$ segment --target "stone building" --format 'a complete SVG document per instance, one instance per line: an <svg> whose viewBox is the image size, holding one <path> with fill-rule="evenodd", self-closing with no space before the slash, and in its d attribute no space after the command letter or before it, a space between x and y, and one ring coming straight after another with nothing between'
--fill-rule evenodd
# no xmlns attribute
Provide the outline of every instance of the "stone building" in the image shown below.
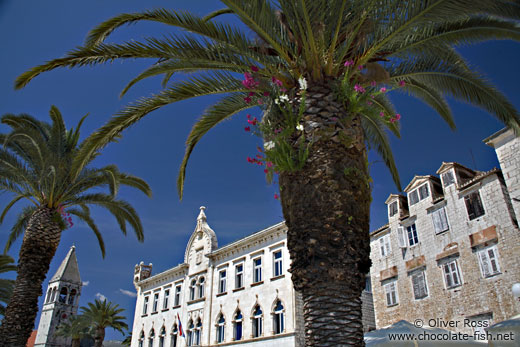
<svg viewBox="0 0 520 347"><path fill-rule="evenodd" d="M294 289L288 269L290 264L285 223L279 223L218 249L216 233L209 226L202 206L195 229L188 242L182 264L152 276L152 265L135 265L134 281L137 291L137 298L131 347L162 347L247 345L252 347L267 346L303 346L303 311L301 299ZM363 295L364 325L367 330L375 327L371 294L366 291ZM179 336L182 329L185 337Z"/></svg>
<svg viewBox="0 0 520 347"><path fill-rule="evenodd" d="M511 290L513 284L520 281L520 234L518 226L520 187L520 139L510 130L504 129L484 140L489 145L495 148L501 168L482 172L472 170L454 162L442 163L437 172L438 176L415 176L404 190L406 195L391 194L385 203L388 207L388 223L371 233L371 276L377 328L382 328L403 319L412 322L420 319L426 326L439 327L472 334L483 332L483 328L512 316L520 310L520 304L514 301Z"/></svg>
<svg viewBox="0 0 520 347"><path fill-rule="evenodd" d="M45 297L36 337L34 344L35 347L63 347L71 345L71 338L58 337L54 335L57 327L61 322L65 322L72 316L77 314L79 299L81 292L82 283L80 278L79 269L76 256L75 247L72 246L55 274L49 282Z"/></svg>

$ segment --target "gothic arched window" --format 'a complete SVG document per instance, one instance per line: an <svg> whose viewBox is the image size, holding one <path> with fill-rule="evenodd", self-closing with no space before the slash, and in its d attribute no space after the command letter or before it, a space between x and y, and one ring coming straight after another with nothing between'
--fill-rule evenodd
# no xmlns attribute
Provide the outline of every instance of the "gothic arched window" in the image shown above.
<svg viewBox="0 0 520 347"><path fill-rule="evenodd" d="M237 310L233 320L234 330L233 336L234 340L238 340L237 341L242 339L242 331L243 323L242 325L243 319L243 318L242 314L240 310Z"/></svg>
<svg viewBox="0 0 520 347"><path fill-rule="evenodd" d="M262 331L263 325L262 323L263 313L259 305L257 305L254 310L253 312L252 323L252 330L253 336L254 338L259 337L262 335Z"/></svg>
<svg viewBox="0 0 520 347"><path fill-rule="evenodd" d="M171 336L171 342L170 347L177 347L177 343L178 329L177 324L174 324L172 329Z"/></svg>
<svg viewBox="0 0 520 347"><path fill-rule="evenodd" d="M190 300L195 300L195 293L196 281L194 278L191 282L190 287Z"/></svg>
<svg viewBox="0 0 520 347"><path fill-rule="evenodd" d="M196 325L195 329L195 333L194 342L196 346L199 346L201 343L202 324L202 323L200 318L199 318Z"/></svg>
<svg viewBox="0 0 520 347"><path fill-rule="evenodd" d="M59 302L62 303L66 303L67 294L68 292L66 287L63 287L60 291L59 298Z"/></svg>
<svg viewBox="0 0 520 347"><path fill-rule="evenodd" d="M46 302L47 303L49 303L51 300L52 293L52 289L50 288L49 288L47 293Z"/></svg>
<svg viewBox="0 0 520 347"><path fill-rule="evenodd" d="M274 334L278 334L283 333L284 329L284 307L281 301L279 300L278 300L274 308L273 312L273 316Z"/></svg>
<svg viewBox="0 0 520 347"><path fill-rule="evenodd" d="M139 337L138 343L138 347L144 347L144 340L145 338L144 331L141 331L141 333Z"/></svg>
<svg viewBox="0 0 520 347"><path fill-rule="evenodd" d="M194 325L192 320L190 320L188 324L187 337L187 345L189 346L193 346L194 336Z"/></svg>
<svg viewBox="0 0 520 347"><path fill-rule="evenodd" d="M159 337L159 347L164 347L164 343L166 332L166 330L164 326L161 329Z"/></svg>
<svg viewBox="0 0 520 347"><path fill-rule="evenodd" d="M68 303L69 305L73 305L74 303L75 297L77 293L76 289L72 289L69 296Z"/></svg>
<svg viewBox="0 0 520 347"><path fill-rule="evenodd" d="M199 298L203 298L204 296L204 285L205 279L203 276L199 278L198 291L198 296Z"/></svg>
<svg viewBox="0 0 520 347"><path fill-rule="evenodd" d="M153 347L155 334L154 330L153 329L150 331L148 347Z"/></svg>
<svg viewBox="0 0 520 347"><path fill-rule="evenodd" d="M225 319L222 313L221 313L217 321L216 333L217 339L217 343L221 343L224 342L225 338Z"/></svg>

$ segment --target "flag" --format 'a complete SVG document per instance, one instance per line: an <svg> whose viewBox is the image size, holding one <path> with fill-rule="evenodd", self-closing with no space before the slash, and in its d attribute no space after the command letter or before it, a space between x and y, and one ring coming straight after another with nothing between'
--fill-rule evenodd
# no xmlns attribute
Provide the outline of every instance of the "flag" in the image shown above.
<svg viewBox="0 0 520 347"><path fill-rule="evenodd" d="M178 323L178 327L179 325L178 332L179 330L178 334L183 337L186 338L186 337L183 330L181 321L178 313L177 312Z"/></svg>

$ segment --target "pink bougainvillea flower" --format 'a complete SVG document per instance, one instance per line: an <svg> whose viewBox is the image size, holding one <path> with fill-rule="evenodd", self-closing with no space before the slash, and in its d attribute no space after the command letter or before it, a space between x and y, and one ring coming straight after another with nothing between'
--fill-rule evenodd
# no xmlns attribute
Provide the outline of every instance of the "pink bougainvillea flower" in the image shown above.
<svg viewBox="0 0 520 347"><path fill-rule="evenodd" d="M366 91L361 85L357 84L355 84L354 89L356 92L360 93L364 93Z"/></svg>
<svg viewBox="0 0 520 347"><path fill-rule="evenodd" d="M258 154L255 156L259 159L262 159L263 158L262 155Z"/></svg>
<svg viewBox="0 0 520 347"><path fill-rule="evenodd" d="M251 119L251 114L247 114L247 119Z"/></svg>
<svg viewBox="0 0 520 347"><path fill-rule="evenodd" d="M387 89L386 87L382 87L381 89L380 87L380 92L383 93L384 93L388 90Z"/></svg>
<svg viewBox="0 0 520 347"><path fill-rule="evenodd" d="M401 87L405 86L406 82L404 80L400 80L402 81L398 81L400 82L398 83L400 87Z"/></svg>
<svg viewBox="0 0 520 347"><path fill-rule="evenodd" d="M344 66L349 67L353 65L354 65L354 61L352 60L347 60L344 64Z"/></svg>
<svg viewBox="0 0 520 347"><path fill-rule="evenodd" d="M375 95L371 94L373 95L369 96L373 99L375 99Z"/></svg>
<svg viewBox="0 0 520 347"><path fill-rule="evenodd" d="M264 169L264 173L267 174L269 170L268 169Z"/></svg>
<svg viewBox="0 0 520 347"><path fill-rule="evenodd" d="M250 92L249 91L248 96L253 96L256 94L254 92Z"/></svg>
<svg viewBox="0 0 520 347"><path fill-rule="evenodd" d="M279 132L282 132L282 129L280 128L276 129L274 131L275 134L281 133Z"/></svg>
<svg viewBox="0 0 520 347"><path fill-rule="evenodd" d="M275 193L274 196L275 199L279 199L279 195Z"/></svg>
<svg viewBox="0 0 520 347"><path fill-rule="evenodd" d="M377 85L376 81L371 81L370 85L373 87L375 87Z"/></svg>
<svg viewBox="0 0 520 347"><path fill-rule="evenodd" d="M333 121L337 121L339 119L336 117L331 117L332 122Z"/></svg>
<svg viewBox="0 0 520 347"><path fill-rule="evenodd" d="M276 85L280 87L284 86L283 85L283 84L280 80L273 76L272 78L272 82Z"/></svg>
<svg viewBox="0 0 520 347"><path fill-rule="evenodd" d="M382 110L380 113L381 118L382 117L386 116L385 115L385 114Z"/></svg>
<svg viewBox="0 0 520 347"><path fill-rule="evenodd" d="M266 97L270 95L271 94L267 91L265 91L264 93L263 91L263 95Z"/></svg>
<svg viewBox="0 0 520 347"><path fill-rule="evenodd" d="M260 69L256 66L252 65L251 68L252 71L254 72L258 72L259 70Z"/></svg>
<svg viewBox="0 0 520 347"><path fill-rule="evenodd" d="M267 162L266 163L267 167L269 168L273 167L273 163L269 161Z"/></svg>
<svg viewBox="0 0 520 347"><path fill-rule="evenodd" d="M395 118L391 118L390 121L392 123L393 123L397 120Z"/></svg>
<svg viewBox="0 0 520 347"><path fill-rule="evenodd" d="M244 101L247 103L250 103L251 101L251 97L244 97Z"/></svg>
<svg viewBox="0 0 520 347"><path fill-rule="evenodd" d="M247 156L247 160L249 163L253 163L254 161L252 158L248 157Z"/></svg>
<svg viewBox="0 0 520 347"><path fill-rule="evenodd" d="M248 126L243 129L247 132L249 132L251 130L249 126Z"/></svg>
<svg viewBox="0 0 520 347"><path fill-rule="evenodd" d="M399 113L395 115L395 119L398 120L402 119L401 118L401 116Z"/></svg>
<svg viewBox="0 0 520 347"><path fill-rule="evenodd" d="M258 99L258 104L261 105L263 104L263 100L262 99Z"/></svg>
<svg viewBox="0 0 520 347"><path fill-rule="evenodd" d="M368 106L373 105L373 102L369 101L367 101L367 105L370 105Z"/></svg>
<svg viewBox="0 0 520 347"><path fill-rule="evenodd" d="M358 68L359 70L363 70L364 69L364 65L359 65Z"/></svg>

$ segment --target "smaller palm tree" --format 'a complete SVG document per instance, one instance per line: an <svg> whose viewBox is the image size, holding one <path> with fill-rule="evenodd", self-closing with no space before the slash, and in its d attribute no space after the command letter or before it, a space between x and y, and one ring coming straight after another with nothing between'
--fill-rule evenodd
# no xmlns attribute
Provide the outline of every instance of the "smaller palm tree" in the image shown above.
<svg viewBox="0 0 520 347"><path fill-rule="evenodd" d="M83 317L87 320L93 329L95 342L94 347L102 347L105 336L105 328L111 328L120 332L124 335L126 329L128 331L128 326L124 321L126 317L119 315L125 310L118 305L107 301L106 299L102 301L97 298L94 303L88 303L88 307L81 307Z"/></svg>
<svg viewBox="0 0 520 347"><path fill-rule="evenodd" d="M127 346L131 346L132 334L132 332L129 332L129 333L121 343L122 345Z"/></svg>
<svg viewBox="0 0 520 347"><path fill-rule="evenodd" d="M7 304L8 303L13 291L15 281L7 279L0 279L0 302ZM3 254L0 257L0 273L3 273L11 271L16 271L17 267L13 264L15 259L7 255ZM2 304L0 304L0 315L4 316L5 312L5 306Z"/></svg>
<svg viewBox="0 0 520 347"><path fill-rule="evenodd" d="M88 320L82 315L73 316L67 321L59 325L55 333L56 336L71 338L72 339L71 344L72 347L80 347L81 339L85 338L92 337L92 330Z"/></svg>

